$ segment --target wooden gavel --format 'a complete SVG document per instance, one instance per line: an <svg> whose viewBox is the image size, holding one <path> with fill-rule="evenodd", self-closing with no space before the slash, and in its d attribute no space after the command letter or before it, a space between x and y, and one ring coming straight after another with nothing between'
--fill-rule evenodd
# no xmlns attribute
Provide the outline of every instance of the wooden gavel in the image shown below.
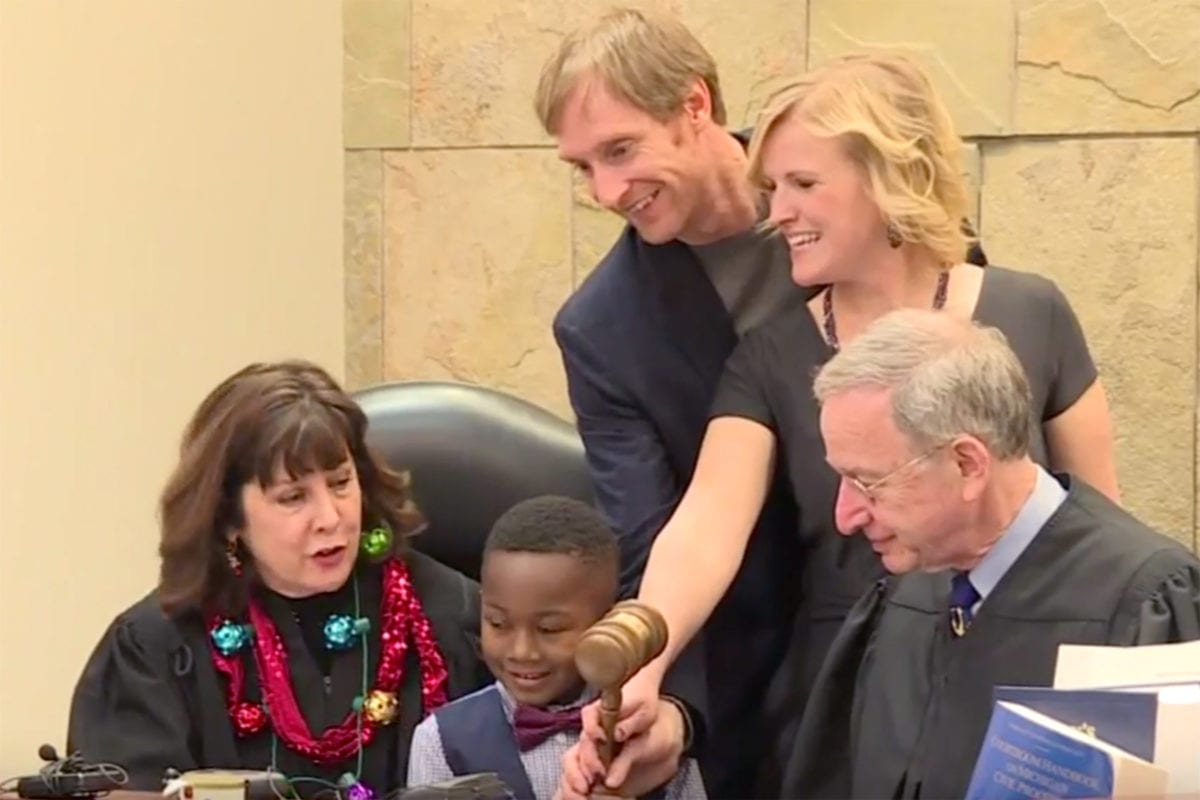
<svg viewBox="0 0 1200 800"><path fill-rule="evenodd" d="M627 600L618 603L603 617L583 633L577 644L575 660L579 673L592 688L600 692L601 702L600 717L606 740L600 747L600 756L605 769L609 767L616 753L615 730L621 706L623 685L639 670L662 653L667 643L668 631L665 620L658 611L635 600Z"/></svg>

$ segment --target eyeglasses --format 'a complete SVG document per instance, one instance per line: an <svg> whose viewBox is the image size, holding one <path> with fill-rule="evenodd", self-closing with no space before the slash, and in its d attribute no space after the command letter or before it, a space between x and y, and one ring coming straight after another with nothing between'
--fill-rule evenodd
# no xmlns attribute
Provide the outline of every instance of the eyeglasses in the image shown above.
<svg viewBox="0 0 1200 800"><path fill-rule="evenodd" d="M923 452L889 472L882 477L869 483L865 483L858 478L847 475L840 476L849 483L870 503L874 503L878 501L877 491L887 483L903 472L929 458L937 452L951 443L945 442L934 446Z"/></svg>

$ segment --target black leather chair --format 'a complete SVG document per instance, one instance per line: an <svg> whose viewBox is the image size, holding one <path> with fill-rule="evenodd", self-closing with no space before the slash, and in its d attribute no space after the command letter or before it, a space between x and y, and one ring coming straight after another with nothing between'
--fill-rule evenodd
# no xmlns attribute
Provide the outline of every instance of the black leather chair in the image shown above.
<svg viewBox="0 0 1200 800"><path fill-rule="evenodd" d="M353 395L369 419L367 441L394 468L410 472L415 501L429 522L429 527L413 539L413 547L478 580L483 546L490 528L499 515L521 500L543 494L557 494L593 502L592 486L580 438L571 424L524 400L489 388L461 383L428 381L389 383L361 390Z"/></svg>

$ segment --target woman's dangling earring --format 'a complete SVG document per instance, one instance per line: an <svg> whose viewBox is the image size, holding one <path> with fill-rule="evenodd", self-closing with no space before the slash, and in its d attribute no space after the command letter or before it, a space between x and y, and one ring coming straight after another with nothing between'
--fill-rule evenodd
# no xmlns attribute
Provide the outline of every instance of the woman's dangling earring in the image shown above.
<svg viewBox="0 0 1200 800"><path fill-rule="evenodd" d="M888 222L886 226L886 235L888 243L893 249L899 248L903 242L903 238L900 232L892 222Z"/></svg>
<svg viewBox="0 0 1200 800"><path fill-rule="evenodd" d="M238 554L238 541L235 537L227 540L225 553L227 561L232 572L236 575L241 575L242 569L242 564Z"/></svg>
<svg viewBox="0 0 1200 800"><path fill-rule="evenodd" d="M388 554L392 550L393 536L389 526L382 524L362 533L360 544L360 551L372 561L377 561Z"/></svg>

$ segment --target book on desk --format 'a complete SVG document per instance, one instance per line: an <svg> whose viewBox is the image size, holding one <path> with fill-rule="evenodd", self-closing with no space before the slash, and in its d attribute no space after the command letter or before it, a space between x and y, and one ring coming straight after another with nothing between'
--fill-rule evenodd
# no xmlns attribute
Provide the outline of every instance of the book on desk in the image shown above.
<svg viewBox="0 0 1200 800"><path fill-rule="evenodd" d="M992 717L979 754L967 799L1042 797L1151 797L1200 799L1200 642L1121 648L1065 645L1060 648L1054 687L997 687Z"/></svg>

